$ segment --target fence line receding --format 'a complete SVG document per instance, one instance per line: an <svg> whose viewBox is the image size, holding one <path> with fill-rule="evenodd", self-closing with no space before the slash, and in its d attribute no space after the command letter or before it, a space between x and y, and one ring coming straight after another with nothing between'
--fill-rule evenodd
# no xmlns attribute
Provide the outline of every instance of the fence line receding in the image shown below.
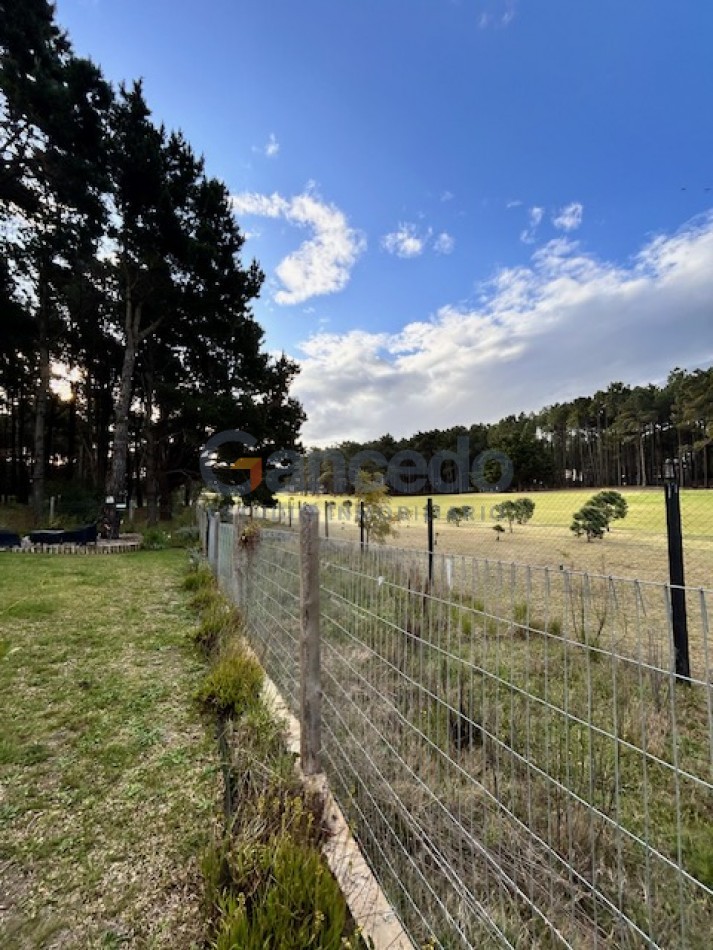
<svg viewBox="0 0 713 950"><path fill-rule="evenodd" d="M709 589L688 589L691 679L676 678L670 586L468 557L434 555L430 583L427 553L322 539L318 552L321 641L321 761L334 793L370 865L415 944L439 947L529 946L708 947L713 924L713 725ZM241 604L253 646L294 714L300 713L301 544L295 531L266 530L243 545L233 526L205 519L206 550L224 589Z"/></svg>

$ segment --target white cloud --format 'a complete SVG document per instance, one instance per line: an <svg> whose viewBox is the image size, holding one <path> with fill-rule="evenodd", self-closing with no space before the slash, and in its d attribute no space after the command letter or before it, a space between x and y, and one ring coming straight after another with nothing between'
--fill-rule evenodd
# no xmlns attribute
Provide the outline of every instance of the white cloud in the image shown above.
<svg viewBox="0 0 713 950"><path fill-rule="evenodd" d="M382 247L390 253L402 258L411 258L421 255L425 248L425 239L419 236L416 227L412 224L404 223L399 225L396 231L386 234L382 239Z"/></svg>
<svg viewBox="0 0 713 950"><path fill-rule="evenodd" d="M499 28L507 28L515 18L516 14L516 0L497 0L490 6L497 8L490 11L483 11L479 14L478 21L478 25L479 29L484 30L490 27Z"/></svg>
<svg viewBox="0 0 713 950"><path fill-rule="evenodd" d="M561 208L557 214L553 217L552 222L556 228L569 232L577 229L581 226L583 215L583 205L577 202L573 202L568 205Z"/></svg>
<svg viewBox="0 0 713 950"><path fill-rule="evenodd" d="M705 365L713 361L713 339L710 329L710 301L713 297L713 214L689 223L677 234L656 237L627 263L609 262L584 252L578 243L562 237L535 250L527 266L501 269L482 287L477 307L443 306L429 319L410 322L393 335L355 330L340 334L319 333L302 344L301 371L294 385L294 395L301 399L309 416L303 435L306 444L328 444L350 438L367 440L389 431L396 437L431 428L495 420L511 413L532 410L603 387L616 378L635 384L664 379L671 367Z"/></svg>
<svg viewBox="0 0 713 950"><path fill-rule="evenodd" d="M276 194L241 193L232 197L233 210L240 215L252 215L273 218L281 218L297 226L311 229L314 235L281 261L275 269L275 274L281 286L274 295L275 302L283 305L301 303L313 297L341 291L348 283L353 266L366 246L365 238L349 225L345 214L335 206L322 201L316 192L314 183L310 183L304 193L288 199Z"/></svg>
<svg viewBox="0 0 713 950"><path fill-rule="evenodd" d="M381 245L387 252L401 258L411 258L421 256L429 247L439 254L451 254L455 246L455 240L449 233L442 231L433 238L433 229L429 227L424 231L419 231L415 225L408 223L401 223L396 230L387 234L382 238Z"/></svg>
<svg viewBox="0 0 713 950"><path fill-rule="evenodd" d="M542 207L534 206L529 209L528 216L529 222L528 227L521 232L520 236L520 240L524 243L530 244L534 242L536 238L536 232L541 222L544 215L544 210Z"/></svg>
<svg viewBox="0 0 713 950"><path fill-rule="evenodd" d="M252 152L262 154L269 158L276 157L280 150L280 145L275 136L274 133L270 133L268 141L264 146L252 146Z"/></svg>
<svg viewBox="0 0 713 950"><path fill-rule="evenodd" d="M500 19L500 24L502 27L506 27L514 20L515 16L515 11L514 6L510 6L502 15Z"/></svg>
<svg viewBox="0 0 713 950"><path fill-rule="evenodd" d="M440 198L441 202L448 202L454 199L454 194L448 190L442 191L442 193Z"/></svg>
<svg viewBox="0 0 713 950"><path fill-rule="evenodd" d="M523 204L522 200L516 199L510 200L506 203L506 209L511 209L519 207Z"/></svg>
<svg viewBox="0 0 713 950"><path fill-rule="evenodd" d="M433 246L435 251L440 254L448 255L453 251L455 244L454 238L446 232L442 232L435 238Z"/></svg>

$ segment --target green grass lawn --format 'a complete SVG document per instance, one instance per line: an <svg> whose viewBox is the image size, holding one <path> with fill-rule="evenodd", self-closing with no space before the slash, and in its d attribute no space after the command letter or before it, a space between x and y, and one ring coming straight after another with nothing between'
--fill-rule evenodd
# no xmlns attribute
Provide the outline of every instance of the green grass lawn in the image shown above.
<svg viewBox="0 0 713 950"><path fill-rule="evenodd" d="M215 739L198 715L192 697L206 666L186 636L196 625L180 586L185 570L185 551L172 550L105 557L0 555L0 692L3 696L0 737L0 944L4 948L71 947L198 948L204 939L199 857L220 816L221 782Z"/></svg>

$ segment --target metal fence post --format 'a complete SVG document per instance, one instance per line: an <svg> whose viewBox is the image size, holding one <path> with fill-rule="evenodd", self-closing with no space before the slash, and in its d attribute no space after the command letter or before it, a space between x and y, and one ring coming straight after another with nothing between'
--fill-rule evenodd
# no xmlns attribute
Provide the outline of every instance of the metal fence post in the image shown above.
<svg viewBox="0 0 713 950"><path fill-rule="evenodd" d="M690 682L690 667L685 588L682 533L679 488L674 472L673 477L665 481L666 521L667 529L670 589L676 677Z"/></svg>
<svg viewBox="0 0 713 950"><path fill-rule="evenodd" d="M319 549L319 515L317 507L303 506L300 512L300 669L301 763L305 775L311 775L320 772L321 732L320 634Z"/></svg>
<svg viewBox="0 0 713 950"><path fill-rule="evenodd" d="M325 530L324 535L327 540L329 537L329 502L325 501L324 506Z"/></svg>
<svg viewBox="0 0 713 950"><path fill-rule="evenodd" d="M430 496L427 500L427 508L426 512L427 520L428 565L428 575L429 585L433 580L434 542L433 515L433 501Z"/></svg>
<svg viewBox="0 0 713 950"><path fill-rule="evenodd" d="M360 501L359 517L360 531L360 543L362 552L365 548L365 503L362 501Z"/></svg>

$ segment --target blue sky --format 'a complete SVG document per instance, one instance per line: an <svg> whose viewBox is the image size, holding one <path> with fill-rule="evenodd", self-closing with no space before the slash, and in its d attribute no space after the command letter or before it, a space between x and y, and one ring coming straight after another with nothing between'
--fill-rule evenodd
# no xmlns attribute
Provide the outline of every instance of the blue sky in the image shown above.
<svg viewBox="0 0 713 950"><path fill-rule="evenodd" d="M254 309L271 351L285 350L303 366L294 390L308 412L304 441L315 444L490 420L594 391L614 379L637 383L662 380L673 365L692 367L713 362L713 4L702 0L306 0L58 0L58 16L80 54L91 56L113 82L141 77L156 120L180 128L230 189L246 240L245 256L258 258L269 279Z"/></svg>

